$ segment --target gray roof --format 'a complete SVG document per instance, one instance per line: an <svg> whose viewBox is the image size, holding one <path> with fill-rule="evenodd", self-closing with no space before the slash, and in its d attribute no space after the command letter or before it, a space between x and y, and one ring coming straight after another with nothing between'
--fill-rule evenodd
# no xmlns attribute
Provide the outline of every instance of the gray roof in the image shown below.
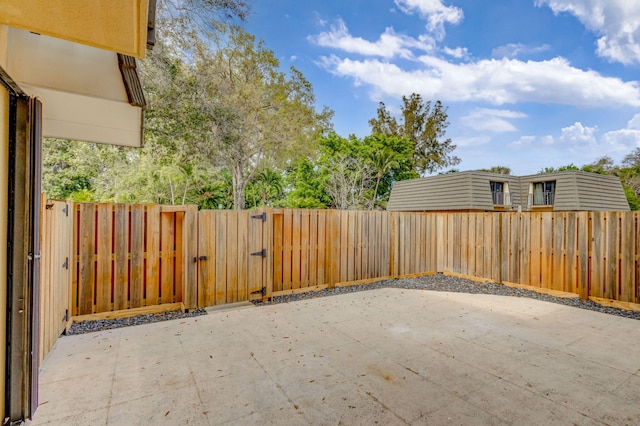
<svg viewBox="0 0 640 426"><path fill-rule="evenodd" d="M394 211L429 211L468 210L491 211L495 210L490 189L490 181L506 183L505 191L510 193L512 209L522 208L526 210L528 206L529 193L532 192L532 182L556 181L553 211L576 211L580 210L597 211L629 211L629 206L619 178L611 176L579 171L567 171L555 173L531 175L521 177L477 171L467 171L396 182L392 189L387 209Z"/></svg>

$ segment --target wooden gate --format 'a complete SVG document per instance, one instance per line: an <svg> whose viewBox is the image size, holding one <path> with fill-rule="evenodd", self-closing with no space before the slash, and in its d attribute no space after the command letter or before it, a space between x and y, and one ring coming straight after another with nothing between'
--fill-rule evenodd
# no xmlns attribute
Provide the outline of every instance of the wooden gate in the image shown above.
<svg viewBox="0 0 640 426"><path fill-rule="evenodd" d="M116 311L137 309L136 313L150 313L149 308L161 305L167 309L195 308L195 295L191 295L191 276L195 280L195 273L186 261L196 255L196 248L193 242L196 224L195 206L175 206L77 203L74 213L75 217L74 254L73 266L75 270L72 288L72 316L82 316L86 319L98 319L92 315Z"/></svg>
<svg viewBox="0 0 640 426"><path fill-rule="evenodd" d="M41 220L42 220L42 247L40 291L40 329L39 362L50 351L58 338L65 331L70 319L72 270L73 246L71 238L63 238L68 235L73 235L73 207L70 202L43 200Z"/></svg>
<svg viewBox="0 0 640 426"><path fill-rule="evenodd" d="M226 211L204 210L199 212L198 222L199 226L198 256L192 260L198 264L198 307L204 307L267 298L270 287L271 267L271 256L269 232L273 214L265 211Z"/></svg>

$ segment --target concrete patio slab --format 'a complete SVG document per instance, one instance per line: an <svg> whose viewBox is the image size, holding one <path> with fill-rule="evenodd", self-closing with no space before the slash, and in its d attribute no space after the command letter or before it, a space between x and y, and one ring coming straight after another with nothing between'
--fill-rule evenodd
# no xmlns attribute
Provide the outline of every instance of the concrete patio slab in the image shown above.
<svg viewBox="0 0 640 426"><path fill-rule="evenodd" d="M40 405L31 424L104 425L191 424L195 425L400 424L533 424L606 424L625 425L640 424L640 325L638 321L525 298L395 289L384 289L268 306L217 310L203 316L61 338L43 364L40 379Z"/></svg>

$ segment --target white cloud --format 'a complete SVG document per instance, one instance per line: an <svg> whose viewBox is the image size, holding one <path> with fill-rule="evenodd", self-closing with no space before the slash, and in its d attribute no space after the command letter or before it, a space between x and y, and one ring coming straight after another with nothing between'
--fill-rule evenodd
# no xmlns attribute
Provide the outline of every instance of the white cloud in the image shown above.
<svg viewBox="0 0 640 426"><path fill-rule="evenodd" d="M469 114L461 119L462 124L476 131L488 131L498 133L515 131L518 129L506 119L524 118L527 116L520 112L501 109L494 109L478 108Z"/></svg>
<svg viewBox="0 0 640 426"><path fill-rule="evenodd" d="M526 147L534 145L538 143L542 143L546 145L553 144L554 140L552 136L548 135L548 136L539 137L530 135L523 135L518 139L508 144L509 147L515 148Z"/></svg>
<svg viewBox="0 0 640 426"><path fill-rule="evenodd" d="M309 36L308 39L319 46L335 48L350 53L354 53L367 56L376 56L386 58L401 57L407 59L414 58L414 54L412 49L419 51L427 52L433 50L435 46L435 41L431 38L427 36L422 36L417 39L415 38L395 33L394 29L389 26L376 42L371 42L360 37L355 37L351 35L345 23L342 19L338 19L330 28L330 30L314 36Z"/></svg>
<svg viewBox="0 0 640 426"><path fill-rule="evenodd" d="M597 42L597 53L602 57L625 64L629 64L635 62L640 63L640 2L636 0L536 0L536 6L547 5L556 14L564 12L572 14L588 29L600 36Z"/></svg>
<svg viewBox="0 0 640 426"><path fill-rule="evenodd" d="M469 147L481 145L485 145L491 141L490 137L486 135L480 135L478 136L465 136L455 137L453 141L457 147Z"/></svg>
<svg viewBox="0 0 640 426"><path fill-rule="evenodd" d="M450 63L434 56L426 55L419 58L423 65L421 69L405 70L394 64L373 59L365 60L354 60L333 55L328 57L322 57L319 64L335 75L353 78L356 85L369 85L372 89L372 98L377 99L383 96L399 97L408 93L419 93L428 98L452 102L473 101L487 102L496 105L511 104L521 102L550 103L594 107L627 105L636 107L640 106L640 84L636 82L625 82L618 78L606 77L592 70L585 71L571 66L566 59L556 58L544 61L522 61L514 59L494 59L458 64Z"/></svg>
<svg viewBox="0 0 640 426"><path fill-rule="evenodd" d="M455 58L460 59L467 59L469 58L468 49L466 48L459 47L455 48L451 48L445 47L443 50L444 53Z"/></svg>
<svg viewBox="0 0 640 426"><path fill-rule="evenodd" d="M555 141L554 137L550 135L546 135L541 137L540 138L541 143L545 145L552 145L556 142Z"/></svg>
<svg viewBox="0 0 640 426"><path fill-rule="evenodd" d="M501 46L497 47L492 50L492 57L497 58L514 58L522 55L539 53L550 50L550 46L546 44L539 46L528 46L523 44L517 43L511 43Z"/></svg>
<svg viewBox="0 0 640 426"><path fill-rule="evenodd" d="M589 127L577 122L570 126L561 129L561 134L558 141L569 145L571 152L586 158L594 158L607 155L618 158L629 152L636 147L640 147L640 130L632 128L640 113L629 121L627 128L610 131L605 133L600 137L597 136L598 130L597 126Z"/></svg>
<svg viewBox="0 0 640 426"><path fill-rule="evenodd" d="M637 147L640 147L640 114L636 114L627 124L627 128L611 131L604 134L601 140L610 147L609 148L618 152L627 153L631 150Z"/></svg>
<svg viewBox="0 0 640 426"><path fill-rule="evenodd" d="M464 15L462 9L452 6L447 6L440 0L395 0L395 3L401 11L407 14L411 14L416 10L421 17L427 20L427 29L435 35L438 40L442 40L445 33L444 24L456 24L462 21Z"/></svg>
<svg viewBox="0 0 640 426"><path fill-rule="evenodd" d="M329 23L324 19L322 18L320 14L317 11L315 12L314 13L317 27L324 27Z"/></svg>
<svg viewBox="0 0 640 426"><path fill-rule="evenodd" d="M583 143L587 144L592 145L597 143L595 136L595 134L598 130L597 126L592 127L584 126L581 122L577 122L572 125L561 129L560 141L579 144Z"/></svg>
<svg viewBox="0 0 640 426"><path fill-rule="evenodd" d="M627 126L629 129L640 130L640 114L636 114L631 120L630 119Z"/></svg>
<svg viewBox="0 0 640 426"><path fill-rule="evenodd" d="M605 133L602 138L602 142L607 146L610 152L616 152L626 154L636 147L640 147L640 130L628 129L619 129L621 130L612 131Z"/></svg>

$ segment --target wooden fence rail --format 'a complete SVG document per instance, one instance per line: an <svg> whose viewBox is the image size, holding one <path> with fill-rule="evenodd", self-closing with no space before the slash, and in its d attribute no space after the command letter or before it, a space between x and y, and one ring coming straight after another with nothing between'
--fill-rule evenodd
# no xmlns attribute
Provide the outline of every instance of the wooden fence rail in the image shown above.
<svg viewBox="0 0 640 426"><path fill-rule="evenodd" d="M53 207L43 215L43 271L42 275L43 321L58 322L63 306L73 317L161 306L191 309L390 278L405 277L441 272L548 291L572 293L601 302L608 300L636 304L640 303L640 212L419 213L273 209L250 211L197 211L196 206L170 206L47 202ZM44 339L48 342L61 331L48 326ZM59 270L69 256L68 272ZM61 216L65 205L70 209L69 218Z"/></svg>

